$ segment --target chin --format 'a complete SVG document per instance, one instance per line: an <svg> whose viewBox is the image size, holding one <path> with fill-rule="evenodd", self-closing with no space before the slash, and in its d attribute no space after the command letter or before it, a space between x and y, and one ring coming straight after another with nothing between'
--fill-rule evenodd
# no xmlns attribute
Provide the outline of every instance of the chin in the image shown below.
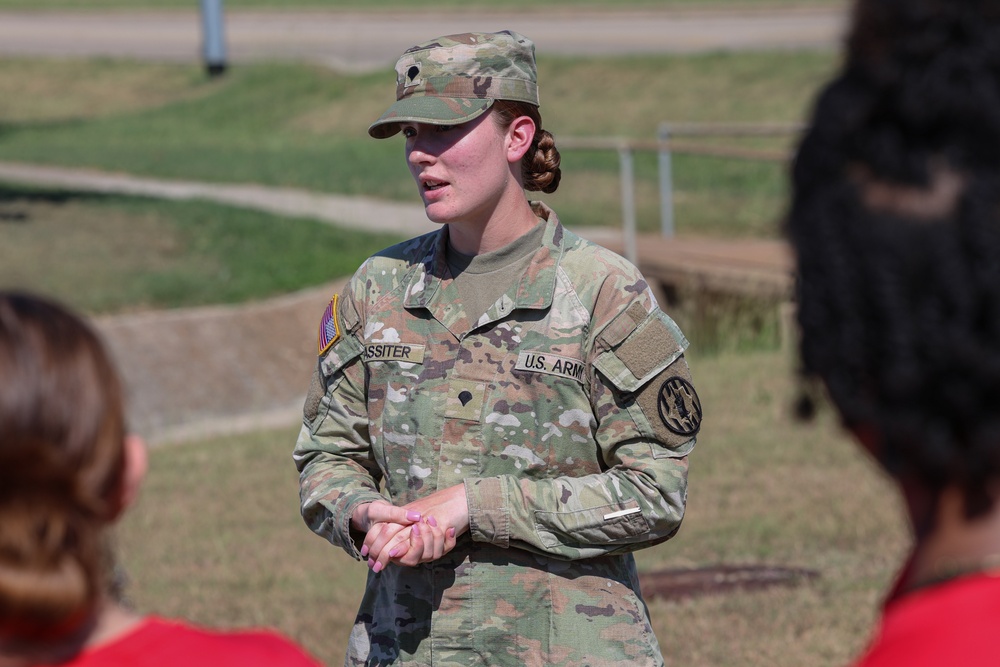
<svg viewBox="0 0 1000 667"><path fill-rule="evenodd" d="M435 210L436 206L432 205L425 205L425 214L430 221L440 224L447 224L456 220L455 216L439 210Z"/></svg>

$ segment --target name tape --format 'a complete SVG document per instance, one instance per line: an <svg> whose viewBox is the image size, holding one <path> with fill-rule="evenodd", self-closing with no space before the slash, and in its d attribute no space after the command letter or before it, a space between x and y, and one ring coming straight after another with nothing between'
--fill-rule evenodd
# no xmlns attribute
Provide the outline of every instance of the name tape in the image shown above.
<svg viewBox="0 0 1000 667"><path fill-rule="evenodd" d="M366 345L364 352L364 361L392 361L421 364L423 361L425 345L397 343L376 343Z"/></svg>
<svg viewBox="0 0 1000 667"><path fill-rule="evenodd" d="M570 378L582 383L584 379L583 375L585 366L581 361L553 354L540 352L525 352L519 354L515 370L544 373Z"/></svg>

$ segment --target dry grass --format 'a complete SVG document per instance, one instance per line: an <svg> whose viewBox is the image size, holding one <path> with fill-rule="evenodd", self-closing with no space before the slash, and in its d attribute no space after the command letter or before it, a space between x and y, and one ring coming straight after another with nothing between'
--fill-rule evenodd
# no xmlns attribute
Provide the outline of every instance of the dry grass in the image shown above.
<svg viewBox="0 0 1000 667"><path fill-rule="evenodd" d="M127 114L158 107L162 104L196 98L213 90L212 83L192 68L185 68L170 64L135 63L115 60L75 60L5 59L0 70L0 118L7 123L41 124L78 119L91 119L117 114Z"/></svg>
<svg viewBox="0 0 1000 667"><path fill-rule="evenodd" d="M798 587L708 596L679 602L650 601L653 623L670 664L692 667L745 666L831 667L845 664L862 646L882 595L909 542L895 493L866 457L845 440L828 413L812 425L797 424L788 414L794 388L785 352L694 358L692 365L706 411L706 424L692 459L689 512L679 536L664 545L636 554L641 570L727 563L784 565L818 570L819 578ZM310 533L297 516L296 476L289 456L296 428L162 448L153 452L151 477L139 505L126 521L121 534L123 559L133 578L133 597L140 608L218 626L275 625L329 664L340 663L367 570Z"/></svg>
<svg viewBox="0 0 1000 667"><path fill-rule="evenodd" d="M142 275L163 270L185 249L179 232L153 211L128 211L98 204L99 199L77 200L57 195L50 198L0 200L0 234L4 235L0 248L0 285L23 287L54 295L88 310L103 311L109 304L110 295L118 292ZM201 270L212 270L212 266L203 266Z"/></svg>
<svg viewBox="0 0 1000 667"><path fill-rule="evenodd" d="M794 392L788 356L781 352L750 355L726 355L692 363L706 413L706 425L692 459L689 508L684 527L672 543L639 555L641 569L669 566L697 566L717 563L772 564L818 570L820 578L796 588L703 597L680 603L653 601L651 611L658 637L679 666L758 665L798 667L846 664L862 647L880 599L909 543L901 508L891 487L866 456L849 443L828 412L812 425L798 423L789 415Z"/></svg>

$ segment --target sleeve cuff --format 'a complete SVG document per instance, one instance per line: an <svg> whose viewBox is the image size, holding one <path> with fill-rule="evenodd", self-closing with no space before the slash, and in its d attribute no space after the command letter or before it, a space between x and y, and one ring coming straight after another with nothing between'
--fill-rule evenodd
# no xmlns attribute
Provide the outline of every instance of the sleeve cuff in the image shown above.
<svg viewBox="0 0 1000 667"><path fill-rule="evenodd" d="M504 548L509 547L510 533L509 506L506 493L500 477L479 479L466 479L464 483L469 512L470 534L474 541L489 543Z"/></svg>
<svg viewBox="0 0 1000 667"><path fill-rule="evenodd" d="M363 542L365 534L353 529L351 525L351 517L355 509L362 504L373 502L377 500L385 500L385 497L378 493L363 493L351 500L346 506L343 516L343 523L340 529L341 533L346 538L340 543L346 552L356 560L361 560L360 546Z"/></svg>

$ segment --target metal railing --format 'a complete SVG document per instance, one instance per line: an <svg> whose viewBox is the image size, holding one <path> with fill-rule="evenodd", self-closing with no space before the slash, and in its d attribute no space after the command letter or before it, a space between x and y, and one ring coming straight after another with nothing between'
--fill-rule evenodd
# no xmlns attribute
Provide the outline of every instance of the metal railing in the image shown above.
<svg viewBox="0 0 1000 667"><path fill-rule="evenodd" d="M791 157L788 151L749 148L737 146L722 146L679 140L674 137L734 138L791 136L800 133L804 126L800 124L752 124L664 123L659 124L657 140L640 140L611 137L561 137L557 143L561 149L605 150L618 152L620 167L624 249L626 258L637 264L637 229L635 195L634 153L639 151L654 152L658 154L661 236L672 237L675 233L675 222L673 198L673 176L672 153L677 153L769 162L787 162Z"/></svg>

